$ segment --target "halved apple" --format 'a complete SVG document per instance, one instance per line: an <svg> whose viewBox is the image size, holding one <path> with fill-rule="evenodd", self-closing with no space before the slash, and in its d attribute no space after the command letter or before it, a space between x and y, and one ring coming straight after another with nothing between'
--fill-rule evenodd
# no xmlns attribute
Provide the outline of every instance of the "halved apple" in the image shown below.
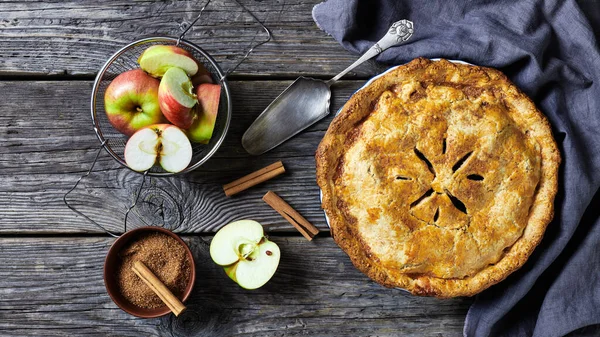
<svg viewBox="0 0 600 337"><path fill-rule="evenodd" d="M192 124L188 130L188 135L191 141L204 144L208 143L212 136L216 122L219 106L221 90L221 86L217 84L204 83L197 86L196 92L198 103L195 109L197 115Z"/></svg>
<svg viewBox="0 0 600 337"><path fill-rule="evenodd" d="M261 224L255 221L249 220L241 220L230 223L219 230L214 237L210 246L210 253L211 257L216 264L223 266L226 273L231 279L243 288L248 289L256 289L267 283L272 277L276 271L280 260L280 251L278 246L274 242L270 241L265 237L263 228Z"/></svg>
<svg viewBox="0 0 600 337"><path fill-rule="evenodd" d="M168 124L158 124L147 127L136 132L128 141L126 145L124 154L127 165L133 170L142 172L151 168L157 161L163 169L169 172L177 173L183 170L189 165L193 153L191 144L184 132L176 126Z"/></svg>
<svg viewBox="0 0 600 337"><path fill-rule="evenodd" d="M195 75L198 71L198 64L190 52L177 46L169 45L153 45L145 50L138 59L138 62L141 68L152 76L160 78L172 67L177 67L184 70L189 76Z"/></svg>
<svg viewBox="0 0 600 337"><path fill-rule="evenodd" d="M161 111L166 118L172 123L180 128L187 129L192 125L195 114L191 109L197 104L197 96L193 93L194 88L187 74L180 68L173 67L166 71L160 83L158 93L158 99Z"/></svg>

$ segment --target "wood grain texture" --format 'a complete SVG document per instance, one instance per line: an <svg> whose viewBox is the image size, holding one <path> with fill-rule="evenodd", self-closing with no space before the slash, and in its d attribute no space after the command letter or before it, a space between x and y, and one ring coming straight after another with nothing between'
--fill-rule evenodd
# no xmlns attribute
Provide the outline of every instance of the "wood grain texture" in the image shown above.
<svg viewBox="0 0 600 337"><path fill-rule="evenodd" d="M211 261L208 251L209 238L191 237L185 238L194 252L197 268L197 281L191 297L186 303L188 310L178 318L171 315L155 319L139 319L122 312L106 294L102 278L103 259L113 239L105 238L4 238L0 239L0 335L40 336L91 335L118 336L352 336L461 336L462 326L470 299L443 300L410 296L400 290L384 288L374 283L354 268L348 258L333 242L331 238L317 238L311 243L300 237L271 237L283 251L280 267L272 280L263 288L253 291L243 290L227 278L223 270Z"/></svg>
<svg viewBox="0 0 600 337"><path fill-rule="evenodd" d="M125 45L140 38L161 35L178 36L180 24L190 22L196 17L205 1L126 1L122 0L98 1L85 0L69 1L16 1L0 5L0 75L94 75L111 55ZM351 64L358 57L346 51L332 38L318 28L312 18L312 7L322 0L239 0L272 30L273 40L257 49L248 60L237 69L235 75L294 77L298 75L321 76L332 76ZM226 70L233 66L254 41L262 40L260 29L242 9L230 0L213 0L207 8L200 22L185 37L207 50ZM379 72L383 66L369 61L352 72L349 76L369 76Z"/></svg>
<svg viewBox="0 0 600 337"><path fill-rule="evenodd" d="M233 118L227 138L217 153L204 165L193 173L179 177L149 179L142 192L139 206L131 212L130 222L132 226L164 224L177 232L212 232L231 221L246 218L254 219L264 224L272 231L296 231L260 198L269 190L275 191L307 219L322 230L327 230L320 204L318 188L315 181L314 152L332 118L328 117L274 150L257 157L248 155L241 146L241 135L263 109L288 85L291 81L238 81L230 83L233 97ZM92 83L87 81L0 81L0 92L12 99L0 101L0 212L0 233L99 233L98 229L65 207L61 197L90 166L99 145L93 130L88 105L88 98ZM107 153L103 152L92 174L68 198L88 216L114 231L122 230L124 215L141 180L141 175L120 167ZM230 198L225 197L222 185L279 160L283 160L287 173ZM364 81L344 81L334 86L331 111L336 111Z"/></svg>

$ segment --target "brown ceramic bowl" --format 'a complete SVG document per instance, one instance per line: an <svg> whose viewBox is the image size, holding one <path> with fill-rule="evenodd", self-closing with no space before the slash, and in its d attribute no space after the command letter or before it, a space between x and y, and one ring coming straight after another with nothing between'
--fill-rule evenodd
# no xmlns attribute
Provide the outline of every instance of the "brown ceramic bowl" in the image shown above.
<svg viewBox="0 0 600 337"><path fill-rule="evenodd" d="M189 296L195 283L195 265L193 256L190 249L180 237L169 230L159 227L148 226L135 229L127 232L120 236L113 244L109 250L105 260L104 269L104 281L108 294L116 305L126 312L132 315L143 318L153 318L165 315L171 312L167 306L153 309L147 309L136 306L125 299L120 292L116 277L116 270L119 260L118 254L127 243L143 234L160 232L172 237L178 241L185 249L190 262L190 269L191 275L190 280L183 294L182 302L185 302Z"/></svg>

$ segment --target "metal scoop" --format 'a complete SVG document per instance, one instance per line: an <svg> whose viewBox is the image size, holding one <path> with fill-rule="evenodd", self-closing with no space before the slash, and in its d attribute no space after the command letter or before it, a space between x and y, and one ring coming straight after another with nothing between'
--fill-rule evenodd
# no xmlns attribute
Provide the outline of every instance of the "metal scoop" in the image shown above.
<svg viewBox="0 0 600 337"><path fill-rule="evenodd" d="M398 45L410 39L413 33L413 22L406 20L399 20L392 25L385 36L369 49L366 53L350 66L333 78L326 82L322 80L304 77L300 77L281 93L257 118L244 134L242 138L242 145L247 152L253 155L257 155L267 152L323 118L329 114L330 99L331 95L330 87L344 75L365 61L370 59L390 47Z"/></svg>

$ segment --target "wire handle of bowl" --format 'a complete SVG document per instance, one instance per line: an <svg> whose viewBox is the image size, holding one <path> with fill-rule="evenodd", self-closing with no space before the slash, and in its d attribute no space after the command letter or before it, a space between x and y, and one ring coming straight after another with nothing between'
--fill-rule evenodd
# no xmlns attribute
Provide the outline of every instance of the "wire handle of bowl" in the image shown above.
<svg viewBox="0 0 600 337"><path fill-rule="evenodd" d="M63 195L63 202L70 210L83 217L109 235L116 238L122 234L117 234L108 230L104 227L77 209L68 202L67 197L71 192L73 192L81 181L92 173L93 169L106 142L106 140L101 143L101 144L91 165L88 171L79 178L76 182L72 188ZM142 181L138 189L133 203L129 207L125 214L123 233L127 232L127 219L130 212L136 205L140 196L142 188L144 186L148 171L144 171Z"/></svg>
<svg viewBox="0 0 600 337"><path fill-rule="evenodd" d="M238 68L250 55L254 50L256 48L272 40L272 35L269 29L249 10L241 3L237 0L231 0L239 6L248 14L253 18L253 20L259 24L261 28L266 34L267 38L264 40L250 47L241 59L234 66L227 70L219 80L219 81L223 81L227 76ZM201 18L202 14L211 1L212 0L208 0L201 9L197 17L190 23L187 26L179 36L177 40L176 45L178 46L185 35L194 25Z"/></svg>

